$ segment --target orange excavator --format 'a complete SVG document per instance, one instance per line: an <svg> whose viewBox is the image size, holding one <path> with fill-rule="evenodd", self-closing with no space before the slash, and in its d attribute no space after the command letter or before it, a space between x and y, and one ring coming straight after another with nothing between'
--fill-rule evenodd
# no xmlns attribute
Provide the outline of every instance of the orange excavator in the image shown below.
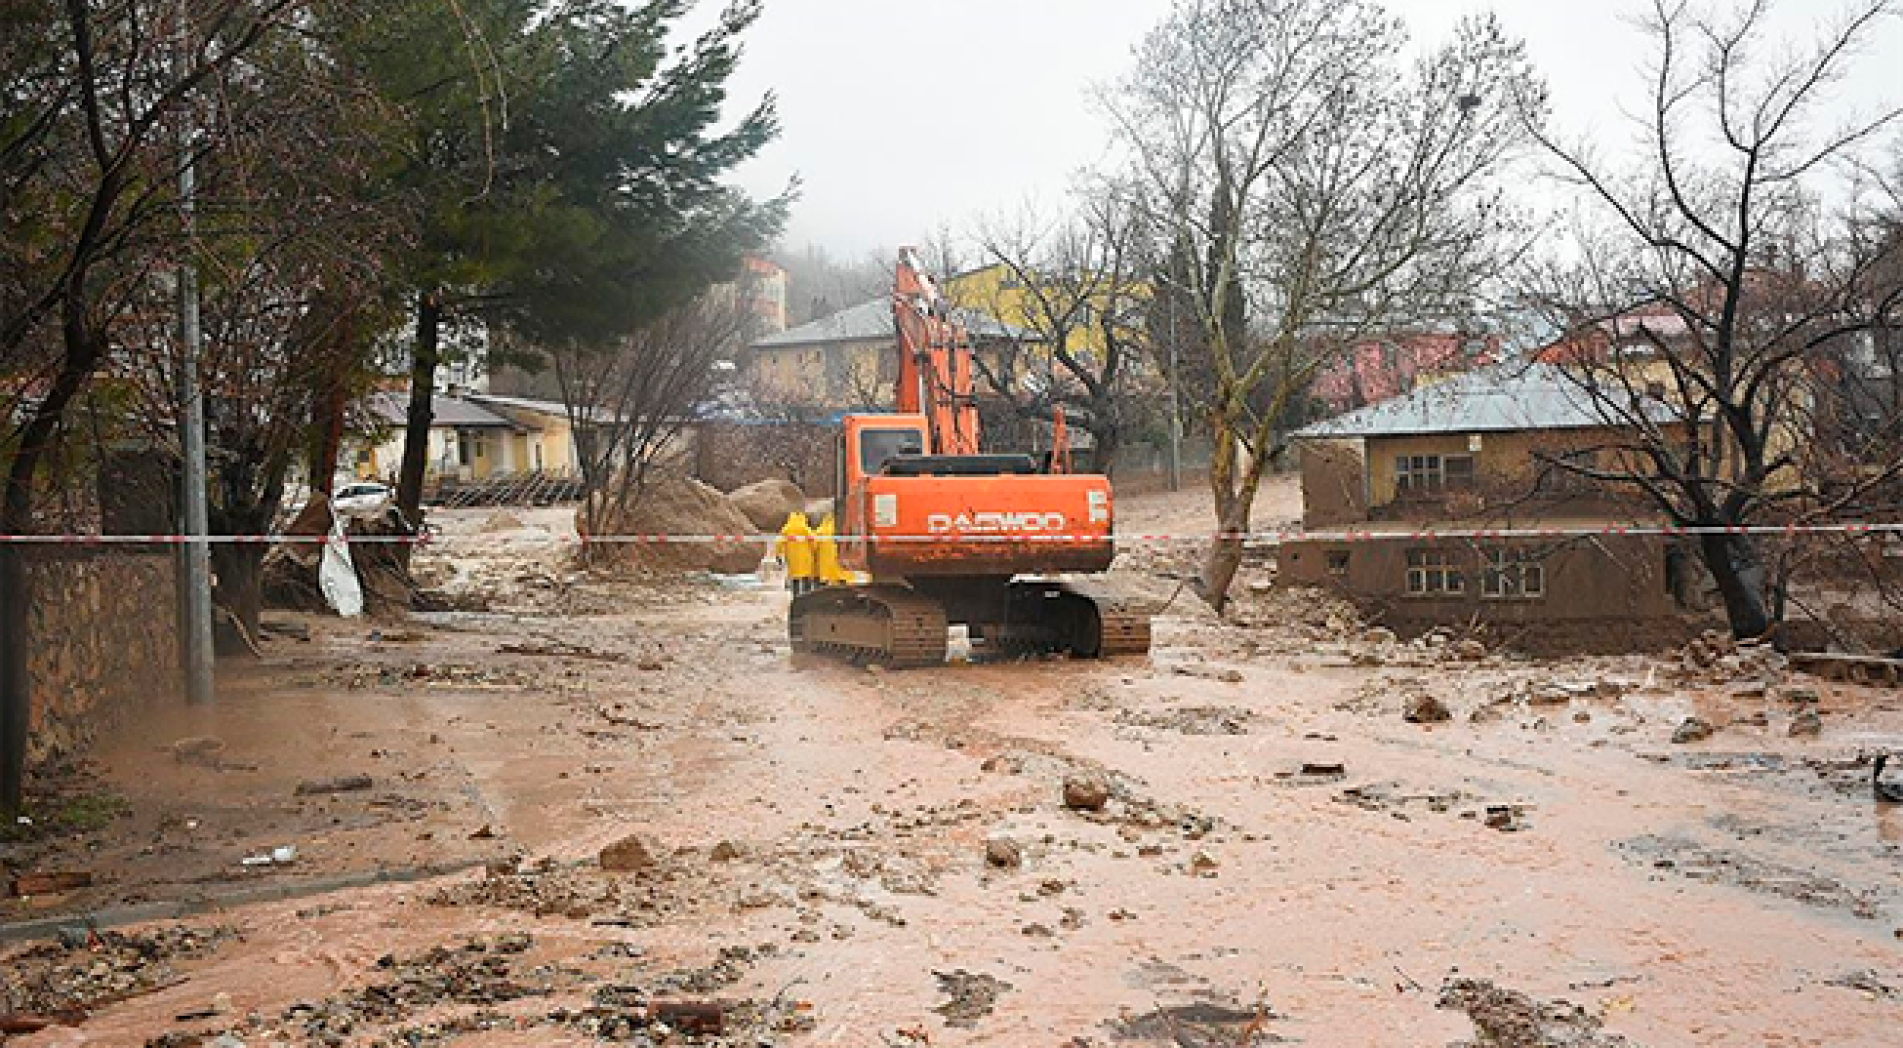
<svg viewBox="0 0 1903 1048"><path fill-rule="evenodd" d="M1148 652L1151 635L1149 613L1094 585L1064 576L1105 572L1114 556L1112 491L1105 475L1068 473L1067 439L1061 438L1048 458L981 452L978 413L972 387L972 349L967 333L909 248L900 250L893 296L898 358L896 413L845 415L836 450L838 539L843 565L868 582L826 587L794 597L788 623L795 652L820 652L898 668L940 664L946 657L949 625L965 624L976 652L1018 653L1059 652L1090 658Z"/></svg>

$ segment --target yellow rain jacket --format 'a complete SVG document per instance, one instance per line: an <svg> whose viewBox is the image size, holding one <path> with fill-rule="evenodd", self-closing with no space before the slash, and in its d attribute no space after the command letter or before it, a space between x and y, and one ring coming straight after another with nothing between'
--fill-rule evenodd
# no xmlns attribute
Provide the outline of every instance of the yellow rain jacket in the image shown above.
<svg viewBox="0 0 1903 1048"><path fill-rule="evenodd" d="M847 585L852 579L843 568L836 538L836 524L833 514L827 512L815 532L817 547L817 571L820 582L825 585Z"/></svg>
<svg viewBox="0 0 1903 1048"><path fill-rule="evenodd" d="M792 512L781 530L777 550L786 566L789 579L813 579L816 575L816 555L813 532L804 513Z"/></svg>

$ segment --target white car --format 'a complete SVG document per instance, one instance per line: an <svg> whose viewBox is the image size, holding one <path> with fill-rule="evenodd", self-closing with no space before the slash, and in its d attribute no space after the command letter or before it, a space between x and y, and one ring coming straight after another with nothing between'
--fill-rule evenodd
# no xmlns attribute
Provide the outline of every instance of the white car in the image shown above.
<svg viewBox="0 0 1903 1048"><path fill-rule="evenodd" d="M372 482L361 482L346 485L335 491L331 498L332 509L337 516L361 520L375 519L383 515L393 503L393 490L386 485Z"/></svg>

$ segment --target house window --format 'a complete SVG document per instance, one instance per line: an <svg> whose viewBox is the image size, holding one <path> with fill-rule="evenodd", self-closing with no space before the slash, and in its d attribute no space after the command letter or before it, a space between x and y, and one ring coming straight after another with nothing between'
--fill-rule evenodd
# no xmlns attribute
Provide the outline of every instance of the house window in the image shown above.
<svg viewBox="0 0 1903 1048"><path fill-rule="evenodd" d="M1344 576L1348 574L1350 559L1350 550L1331 550L1326 552L1326 567L1329 574L1336 576Z"/></svg>
<svg viewBox="0 0 1903 1048"><path fill-rule="evenodd" d="M1456 594L1464 592L1464 578L1454 565L1450 553L1441 549L1414 549L1407 552L1407 594L1414 595Z"/></svg>
<svg viewBox="0 0 1903 1048"><path fill-rule="evenodd" d="M1438 492L1451 488L1472 489L1475 481L1475 464L1472 455L1446 456L1428 454L1396 456L1396 492L1403 494L1420 494Z"/></svg>
<svg viewBox="0 0 1903 1048"><path fill-rule="evenodd" d="M1538 599L1544 596L1544 566L1538 553L1524 549L1491 548L1484 550L1485 565L1482 578L1482 597L1489 599Z"/></svg>
<svg viewBox="0 0 1903 1048"><path fill-rule="evenodd" d="M487 434L477 433L472 435L471 442L474 459L479 460L485 458L487 454Z"/></svg>
<svg viewBox="0 0 1903 1048"><path fill-rule="evenodd" d="M1405 455L1396 457L1396 482L1397 492L1411 493L1438 491L1444 487L1444 475L1441 457L1437 455Z"/></svg>
<svg viewBox="0 0 1903 1048"><path fill-rule="evenodd" d="M1443 466L1446 486L1450 489L1470 489L1474 487L1475 479L1475 459L1469 455L1447 456L1443 461Z"/></svg>

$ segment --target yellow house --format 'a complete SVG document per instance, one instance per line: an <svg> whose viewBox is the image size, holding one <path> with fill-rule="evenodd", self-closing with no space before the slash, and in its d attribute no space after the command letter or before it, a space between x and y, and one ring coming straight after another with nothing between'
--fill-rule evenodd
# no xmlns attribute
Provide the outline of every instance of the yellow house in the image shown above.
<svg viewBox="0 0 1903 1048"><path fill-rule="evenodd" d="M573 429L567 409L559 402L532 398L483 393L467 393L466 400L515 424L512 458L520 472L573 476L579 472Z"/></svg>
<svg viewBox="0 0 1903 1048"><path fill-rule="evenodd" d="M426 482L446 479L473 482L523 471L529 430L462 397L434 396L425 475ZM385 437L381 441L358 448L355 455L355 473L363 479L390 479L399 475L404 448L408 405L408 394L381 392L371 394L362 407L369 419Z"/></svg>
<svg viewBox="0 0 1903 1048"><path fill-rule="evenodd" d="M1039 304L1036 288L1028 285L1011 267L998 263L962 272L944 281L945 295L960 307L994 316L1007 324L1049 336L1051 324ZM1089 296L1071 320L1067 349L1100 355L1107 349L1102 322L1104 312L1115 307L1107 290ZM1075 295L1075 291L1052 291L1053 302L1061 304Z"/></svg>

